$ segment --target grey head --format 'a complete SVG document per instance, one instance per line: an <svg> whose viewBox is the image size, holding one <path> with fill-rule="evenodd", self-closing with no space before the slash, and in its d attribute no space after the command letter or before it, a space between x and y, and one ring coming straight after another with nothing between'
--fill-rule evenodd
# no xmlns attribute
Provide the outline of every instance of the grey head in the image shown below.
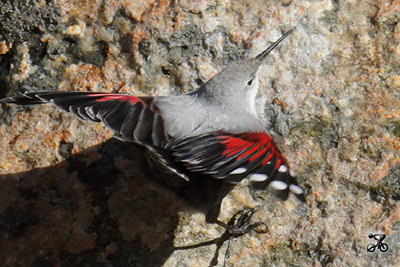
<svg viewBox="0 0 400 267"><path fill-rule="evenodd" d="M159 97L154 99L154 103L161 109L164 121L164 125L168 134L173 137L179 138L217 131L223 131L231 133L256 132L261 132L265 131L265 126L258 118L255 106L255 100L258 90L259 84L257 73L260 66L269 53L285 38L295 29L291 29L264 51L255 57L251 58L231 64L224 70L217 74L198 89L192 93L184 95L175 96Z"/></svg>
<svg viewBox="0 0 400 267"><path fill-rule="evenodd" d="M242 61L232 63L225 69L217 74L196 91L189 95L198 96L218 106L225 111L231 110L236 112L253 114L257 116L255 108L255 100L259 86L259 80L257 74L258 69L264 60L275 47L289 35L290 35L295 28L292 28L265 50L256 56Z"/></svg>

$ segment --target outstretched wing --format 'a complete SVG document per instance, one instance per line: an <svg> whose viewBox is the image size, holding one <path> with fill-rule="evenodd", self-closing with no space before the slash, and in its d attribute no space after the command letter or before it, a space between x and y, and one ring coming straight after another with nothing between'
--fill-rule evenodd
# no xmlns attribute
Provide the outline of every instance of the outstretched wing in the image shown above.
<svg viewBox="0 0 400 267"><path fill-rule="evenodd" d="M167 138L165 134L163 122L160 111L154 103L152 97L137 97L128 95L107 93L85 92L41 92L37 93L27 93L23 95L2 99L3 102L23 105L51 103L60 109L71 113L82 119L97 122L101 122L113 130L119 133L126 139L145 144L150 144L161 147L165 146L167 142Z"/></svg>
<svg viewBox="0 0 400 267"><path fill-rule="evenodd" d="M291 174L285 159L273 142L272 138L266 133L257 133L231 134L223 132L218 132L191 137L181 140L172 140L168 145L168 149L172 150L172 156L176 162L182 165L190 173L209 175L216 179L225 179L232 183L237 183L249 175L251 184L255 189L264 190L269 184L273 188L277 196L282 199L286 200L290 191L296 195L300 200L305 201L303 190L298 184L296 180Z"/></svg>
<svg viewBox="0 0 400 267"><path fill-rule="evenodd" d="M212 133L180 139L169 140L164 131L163 121L160 110L153 102L153 97L138 97L121 94L82 92L42 92L40 93L29 93L19 96L2 99L3 102L23 105L34 104L52 103L60 109L71 113L82 119L97 122L101 122L113 130L119 133L126 139L138 142L150 148L154 146L162 149L154 154L163 160L165 166L186 180L191 173L195 175L207 175L217 179L224 179L232 183L237 183L250 174L250 182L254 188L264 190L270 183L279 198L286 200L290 191L294 193L299 199L305 201L303 191L294 177L290 174L289 167L270 136L266 133L231 134L223 132ZM168 164L166 162L165 157L169 157Z"/></svg>

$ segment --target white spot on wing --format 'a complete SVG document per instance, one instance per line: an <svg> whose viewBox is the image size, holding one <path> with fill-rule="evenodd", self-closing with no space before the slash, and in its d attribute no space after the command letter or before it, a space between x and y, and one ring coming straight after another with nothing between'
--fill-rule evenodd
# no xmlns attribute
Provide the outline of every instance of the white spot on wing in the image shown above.
<svg viewBox="0 0 400 267"><path fill-rule="evenodd" d="M90 106L88 106L84 108L86 112L86 113L92 120L96 120L95 115L93 111L93 108Z"/></svg>
<svg viewBox="0 0 400 267"><path fill-rule="evenodd" d="M261 182L265 181L268 177L267 175L263 174L253 174L250 176L250 180L254 182Z"/></svg>
<svg viewBox="0 0 400 267"><path fill-rule="evenodd" d="M272 181L270 184L274 189L279 190L285 190L288 186L285 182L279 181Z"/></svg>
<svg viewBox="0 0 400 267"><path fill-rule="evenodd" d="M241 174L247 171L247 169L243 167L239 167L241 168L238 168L234 170L231 172L229 173L232 174Z"/></svg>
<svg viewBox="0 0 400 267"><path fill-rule="evenodd" d="M302 194L303 192L302 188L296 185L292 184L289 186L291 192L295 193L296 194Z"/></svg>
<svg viewBox="0 0 400 267"><path fill-rule="evenodd" d="M281 165L278 170L278 171L283 173L287 172L288 169L287 168L285 165Z"/></svg>
<svg viewBox="0 0 400 267"><path fill-rule="evenodd" d="M196 165L200 164L202 161L202 160L195 159L191 159L187 161L189 164Z"/></svg>

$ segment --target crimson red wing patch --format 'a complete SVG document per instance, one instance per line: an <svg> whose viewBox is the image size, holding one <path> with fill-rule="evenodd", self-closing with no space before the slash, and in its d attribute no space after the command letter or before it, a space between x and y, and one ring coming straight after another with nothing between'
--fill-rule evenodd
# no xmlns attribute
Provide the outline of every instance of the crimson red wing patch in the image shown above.
<svg viewBox="0 0 400 267"><path fill-rule="evenodd" d="M251 185L256 189L264 190L269 184L279 198L286 200L290 191L300 199L305 200L302 188L298 184L296 180L291 174L285 159L278 149L269 135L263 132L258 133L231 134L223 132L217 132L191 137L181 140L172 141L169 146L175 161L180 162L189 172L198 173L211 176L217 179L225 179L230 182L237 183L249 175Z"/></svg>

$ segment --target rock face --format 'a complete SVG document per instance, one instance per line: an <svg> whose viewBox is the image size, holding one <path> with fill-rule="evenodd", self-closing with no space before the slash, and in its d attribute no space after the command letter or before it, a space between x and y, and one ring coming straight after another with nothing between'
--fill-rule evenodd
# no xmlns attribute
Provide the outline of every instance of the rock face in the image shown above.
<svg viewBox="0 0 400 267"><path fill-rule="evenodd" d="M190 92L221 70L231 61L255 55L281 36L282 32L296 26L295 32L275 50L260 69L261 89L257 107L266 125L282 136L281 149L308 192L306 205L293 199L280 203L267 192L252 192L243 183L224 201L220 220L226 220L244 206L264 205L255 218L268 224L269 232L265 234L252 233L233 241L228 266L395 266L400 257L400 71L400 31L397 1L184 1L74 1L4 0L0 5L0 98L28 91L57 90L79 90L164 95ZM140 149L111 138L112 133L100 125L81 121L50 106L19 107L0 105L0 266L208 266L215 252L215 245L176 251L172 247L195 244L218 237L224 231L213 225L207 225L201 215L186 211L170 196L149 184ZM367 252L367 245L376 241L367 237L371 233L385 233L388 252ZM219 264L225 256L220 252Z"/></svg>

